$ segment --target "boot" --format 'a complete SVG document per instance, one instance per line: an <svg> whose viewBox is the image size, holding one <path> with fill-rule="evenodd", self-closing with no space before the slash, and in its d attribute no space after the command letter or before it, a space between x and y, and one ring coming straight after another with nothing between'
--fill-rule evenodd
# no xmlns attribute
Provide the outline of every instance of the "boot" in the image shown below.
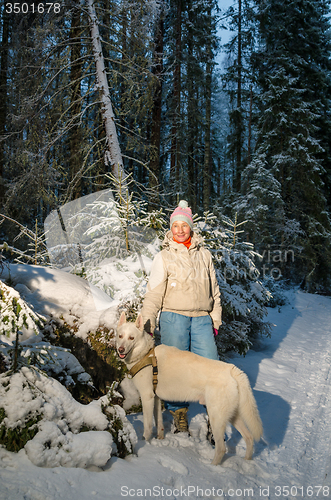
<svg viewBox="0 0 331 500"><path fill-rule="evenodd" d="M207 439L214 447L215 445L215 443L211 427L210 422L209 416L208 415L207 430Z"/></svg>
<svg viewBox="0 0 331 500"><path fill-rule="evenodd" d="M206 437L209 442L213 445L215 445L215 443L211 427L210 423L210 419L208 414L207 407L204 405L203 405L206 410L207 416L207 435Z"/></svg>
<svg viewBox="0 0 331 500"><path fill-rule="evenodd" d="M188 425L187 414L188 408L181 408L174 411L170 411L174 418L174 426L175 428L174 433L184 432L188 432Z"/></svg>

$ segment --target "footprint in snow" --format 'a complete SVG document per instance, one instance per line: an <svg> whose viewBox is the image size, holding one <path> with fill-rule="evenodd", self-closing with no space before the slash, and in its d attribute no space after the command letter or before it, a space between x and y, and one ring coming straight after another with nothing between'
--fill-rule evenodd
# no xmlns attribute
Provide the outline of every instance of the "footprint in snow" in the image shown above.
<svg viewBox="0 0 331 500"><path fill-rule="evenodd" d="M225 458L222 462L222 467L232 469L245 476L251 476L262 479L268 479L272 478L272 474L263 469L260 465L256 464L253 460L249 461L246 460L237 456L235 457L229 457Z"/></svg>
<svg viewBox="0 0 331 500"><path fill-rule="evenodd" d="M17 463L13 461L12 457L8 454L8 456L5 452L0 454L0 462L1 466L5 469L16 469L17 467Z"/></svg>
<svg viewBox="0 0 331 500"><path fill-rule="evenodd" d="M157 460L164 467L168 468L174 472L176 472L183 476L188 474L188 469L182 464L174 460L173 457L169 457L165 455L160 455Z"/></svg>

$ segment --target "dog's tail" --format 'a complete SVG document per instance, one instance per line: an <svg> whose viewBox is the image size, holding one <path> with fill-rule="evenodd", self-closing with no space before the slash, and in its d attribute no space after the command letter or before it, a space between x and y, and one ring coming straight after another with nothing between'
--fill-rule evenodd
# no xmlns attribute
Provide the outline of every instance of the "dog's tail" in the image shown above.
<svg viewBox="0 0 331 500"><path fill-rule="evenodd" d="M237 381L239 394L239 406L238 410L241 417L244 421L251 433L255 441L259 441L262 436L263 432L263 428L259 413L257 406L247 375L234 365L231 371L231 373L235 380Z"/></svg>

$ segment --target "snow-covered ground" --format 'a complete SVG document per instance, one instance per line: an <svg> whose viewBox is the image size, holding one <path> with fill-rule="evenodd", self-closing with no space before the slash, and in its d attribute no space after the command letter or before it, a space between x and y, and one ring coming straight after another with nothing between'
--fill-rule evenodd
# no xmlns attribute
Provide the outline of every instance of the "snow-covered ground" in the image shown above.
<svg viewBox="0 0 331 500"><path fill-rule="evenodd" d="M191 436L170 433L170 418L165 414L165 439L161 441L154 439L149 444L142 440L142 414L135 414L128 416L138 435L136 454L123 459L113 457L103 469L94 467L89 470L78 468L43 468L32 465L23 449L16 455L0 447L0 500L77 500L134 498L203 499L215 498L320 499L331 497L331 419L330 367L331 357L331 298L294 292L290 296L290 304L278 309L269 310L269 321L275 324L271 338L263 340L260 350L250 351L245 358L235 357L232 361L247 373L251 382L264 426L264 438L256 445L252 462L244 461L244 444L239 434L228 427L226 436L228 452L220 466L210 466L214 448L206 441L204 430L206 425L202 408L197 404L191 405L189 412Z"/></svg>

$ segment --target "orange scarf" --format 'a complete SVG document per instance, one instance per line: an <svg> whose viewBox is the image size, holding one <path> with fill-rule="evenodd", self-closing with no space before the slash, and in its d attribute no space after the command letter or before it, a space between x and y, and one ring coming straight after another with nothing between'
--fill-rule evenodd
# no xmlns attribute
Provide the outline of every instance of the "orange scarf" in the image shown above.
<svg viewBox="0 0 331 500"><path fill-rule="evenodd" d="M185 245L188 250L191 245L191 236L184 242L180 242L175 239L175 237L173 237L173 240L178 243L180 244L184 244L184 247Z"/></svg>

